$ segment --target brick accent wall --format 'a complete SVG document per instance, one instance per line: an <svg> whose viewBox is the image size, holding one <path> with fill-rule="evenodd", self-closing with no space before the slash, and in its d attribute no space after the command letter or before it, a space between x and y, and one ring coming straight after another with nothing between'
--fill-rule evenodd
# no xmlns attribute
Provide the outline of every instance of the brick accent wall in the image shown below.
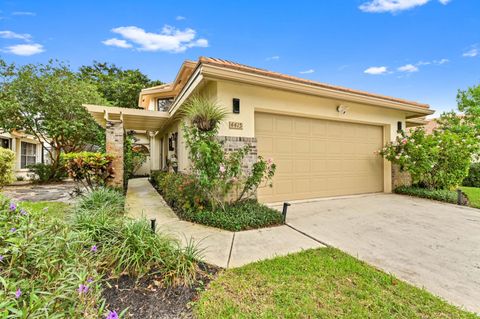
<svg viewBox="0 0 480 319"><path fill-rule="evenodd" d="M246 171L250 171L253 165L257 160L258 155L257 152L257 139L255 138L243 137L221 136L216 137L222 144L226 152L231 152L239 149L247 145L251 147L249 152L244 159L243 167Z"/></svg>
<svg viewBox="0 0 480 319"><path fill-rule="evenodd" d="M411 186L412 182L411 175L407 172L401 171L399 166L397 165L392 164L392 190L400 186Z"/></svg>
<svg viewBox="0 0 480 319"><path fill-rule="evenodd" d="M119 121L107 121L106 126L106 152L115 156L115 158L113 161L113 167L115 175L112 181L110 181L110 185L114 187L123 188L124 186L124 131L123 122Z"/></svg>

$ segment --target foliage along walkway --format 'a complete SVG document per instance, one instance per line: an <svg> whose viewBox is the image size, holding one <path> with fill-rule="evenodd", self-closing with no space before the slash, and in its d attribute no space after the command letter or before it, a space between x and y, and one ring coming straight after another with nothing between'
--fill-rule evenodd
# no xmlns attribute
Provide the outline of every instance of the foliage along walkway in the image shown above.
<svg viewBox="0 0 480 319"><path fill-rule="evenodd" d="M285 225L268 228L236 232L232 232L180 220L146 178L129 179L126 201L127 211L132 218L140 218L155 219L158 231L178 238L183 245L187 245L193 240L197 246L202 250L203 260L208 263L225 268L238 267L256 261L301 251L306 249L324 247L322 244L300 233Z"/></svg>

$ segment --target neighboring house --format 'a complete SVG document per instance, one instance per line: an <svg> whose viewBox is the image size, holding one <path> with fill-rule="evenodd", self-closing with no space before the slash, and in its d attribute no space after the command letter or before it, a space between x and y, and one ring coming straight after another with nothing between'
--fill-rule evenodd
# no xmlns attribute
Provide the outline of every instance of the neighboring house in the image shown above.
<svg viewBox="0 0 480 319"><path fill-rule="evenodd" d="M4 133L0 132L0 147L10 149L15 152L16 157L14 173L17 178L30 179L29 173L30 171L27 166L33 164L40 163L44 163L44 156L42 144L37 138L31 135L15 131L11 133Z"/></svg>
<svg viewBox="0 0 480 319"><path fill-rule="evenodd" d="M229 150L249 144L254 147L248 159L251 165L259 154L265 158L272 158L277 165L277 171L273 181L273 188L261 188L257 195L262 202L273 202L331 196L392 191L392 175L391 164L375 153L386 143L394 139L399 131L411 126L422 125L425 117L433 113L428 105L396 98L325 84L218 59L201 57L197 62L187 61L183 63L175 80L171 83L142 90L139 101L142 110L90 105L84 105L98 122L107 127L107 148L120 154L118 136L120 129L138 131L143 139L149 139L150 160L148 164L152 171L172 166L182 172L189 169L188 151L185 146L179 113L184 102L193 94L203 94L215 100L229 111L228 119L220 126L219 137Z"/></svg>

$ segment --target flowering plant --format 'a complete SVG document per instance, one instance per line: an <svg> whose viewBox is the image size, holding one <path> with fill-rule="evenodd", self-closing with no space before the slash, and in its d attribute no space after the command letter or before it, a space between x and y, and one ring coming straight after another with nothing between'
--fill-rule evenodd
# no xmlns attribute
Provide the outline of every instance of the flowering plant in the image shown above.
<svg viewBox="0 0 480 319"><path fill-rule="evenodd" d="M401 170L409 172L414 183L432 189L448 189L460 185L463 180L467 175L468 171L473 155L476 151L478 142L476 138L469 134L463 134L444 128L435 131L431 134L426 134L425 130L421 129L410 130L409 134L401 133L394 142L388 143L379 153L385 158L395 164L399 165Z"/></svg>
<svg viewBox="0 0 480 319"><path fill-rule="evenodd" d="M251 150L251 146L247 146L227 152L217 138L219 121L209 121L208 130L203 126L200 127L195 120L197 118L196 113L192 111L189 115L190 122L184 123L183 128L185 139L189 150L189 154L191 162L192 175L197 181L203 196L213 209L219 208L225 211L225 205L235 203L255 196L257 188L262 184L270 185L275 172L276 166L271 159L266 161L261 157L254 163L251 169L244 167L244 160Z"/></svg>

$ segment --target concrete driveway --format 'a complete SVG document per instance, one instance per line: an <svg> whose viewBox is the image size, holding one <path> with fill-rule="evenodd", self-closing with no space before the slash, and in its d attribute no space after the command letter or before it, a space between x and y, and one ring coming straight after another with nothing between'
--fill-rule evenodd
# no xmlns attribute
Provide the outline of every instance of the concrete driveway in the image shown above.
<svg viewBox="0 0 480 319"><path fill-rule="evenodd" d="M365 196L324 200L294 204L289 208L287 222L290 226L317 240L338 248L352 255L417 286L422 287L454 304L462 306L471 311L480 312L480 210L398 195L378 194Z"/></svg>

